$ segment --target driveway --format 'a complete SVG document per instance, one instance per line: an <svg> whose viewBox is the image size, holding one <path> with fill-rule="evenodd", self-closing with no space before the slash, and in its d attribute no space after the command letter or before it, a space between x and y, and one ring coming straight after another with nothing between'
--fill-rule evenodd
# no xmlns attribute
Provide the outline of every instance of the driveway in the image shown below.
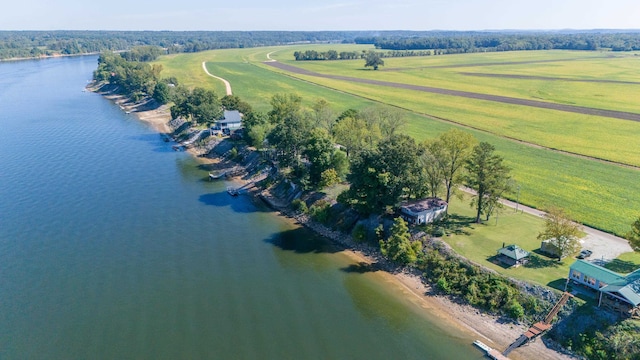
<svg viewBox="0 0 640 360"><path fill-rule="evenodd" d="M597 261L600 263L606 263L616 258L623 253L629 252L633 251L627 240L605 232L582 225L580 225L583 231L588 235L581 239L582 247L593 252L591 256L586 260ZM540 217L544 217L545 212L535 209L507 200L500 201L506 206L513 208L517 208L523 212Z"/></svg>

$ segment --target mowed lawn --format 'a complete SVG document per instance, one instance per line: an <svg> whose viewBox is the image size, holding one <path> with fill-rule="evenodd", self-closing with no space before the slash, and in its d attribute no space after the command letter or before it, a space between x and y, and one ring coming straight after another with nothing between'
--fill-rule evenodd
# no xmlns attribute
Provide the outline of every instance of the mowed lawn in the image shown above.
<svg viewBox="0 0 640 360"><path fill-rule="evenodd" d="M510 166L515 179L520 186L520 200L531 207L542 208L551 205L563 207L578 221L594 227L618 234L626 234L632 221L640 215L640 192L638 188L640 171L632 169L566 155L530 146L488 132L466 129L480 140L492 143ZM202 61L207 61L207 67L213 73L230 81L235 94L249 101L257 110L266 111L270 109L269 103L272 95L277 93L292 92L301 96L307 106L320 97L330 102L335 112L339 113L348 108L361 108L377 103L388 103L408 108L408 103L420 104L421 99L383 91L374 87L358 90L362 96L347 94L353 90L346 86L339 91L281 74L262 62L270 52L277 51L271 55L276 59L286 47L270 48L221 50L192 54L181 54L162 58L163 76L177 76L182 83L213 88L220 94L224 92L220 82L214 79L195 80L204 73L201 67ZM432 138L457 125L420 115L420 111L402 111L409 122L404 131L419 140ZM472 116L471 112L465 113L464 104L449 100L451 116ZM621 153L635 144L612 141ZM603 127L598 132L607 133L610 129ZM563 133L571 133L573 129L566 129Z"/></svg>
<svg viewBox="0 0 640 360"><path fill-rule="evenodd" d="M571 257L558 261L537 253L541 243L537 238L538 233L545 227L542 219L529 214L517 213L512 208L504 208L497 216L482 224L471 223L475 217L475 212L469 205L470 198L466 195L463 200L457 199L452 200L449 207L450 217L460 224L460 234L451 234L441 239L446 242L459 254L481 265L492 269L506 276L535 282L539 284L557 287L561 280L567 277L570 266L576 259ZM531 260L526 266L508 268L498 263L495 259L498 249L502 248L503 244L508 245L514 244L532 253Z"/></svg>

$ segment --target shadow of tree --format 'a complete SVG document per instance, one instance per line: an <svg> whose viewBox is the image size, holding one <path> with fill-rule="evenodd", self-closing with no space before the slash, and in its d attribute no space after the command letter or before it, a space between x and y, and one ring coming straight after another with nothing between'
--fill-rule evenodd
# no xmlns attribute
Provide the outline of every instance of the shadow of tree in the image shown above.
<svg viewBox="0 0 640 360"><path fill-rule="evenodd" d="M335 253L343 250L339 247L334 245L324 238L310 233L308 229L302 227L281 232L265 240L264 241L273 245L285 251L290 251L298 254L319 253Z"/></svg>
<svg viewBox="0 0 640 360"><path fill-rule="evenodd" d="M536 269L545 268L556 268L561 264L557 260L544 257L534 253L530 253L529 257L529 261L523 267Z"/></svg>
<svg viewBox="0 0 640 360"><path fill-rule="evenodd" d="M617 259L615 259L605 264L604 263L604 267L610 270L615 272L624 274L632 272L636 270L640 267L639 265L633 262L629 261L625 261Z"/></svg>
<svg viewBox="0 0 640 360"><path fill-rule="evenodd" d="M349 266L339 269L347 273L355 273L362 274L370 272L375 272L381 270L382 270L379 264L377 263L372 263L360 262L356 264L350 264Z"/></svg>
<svg viewBox="0 0 640 360"><path fill-rule="evenodd" d="M438 227L443 229L445 233L449 234L464 235L470 235L469 229L473 229L474 222L475 218L456 214L448 214L445 219L432 225L434 228Z"/></svg>

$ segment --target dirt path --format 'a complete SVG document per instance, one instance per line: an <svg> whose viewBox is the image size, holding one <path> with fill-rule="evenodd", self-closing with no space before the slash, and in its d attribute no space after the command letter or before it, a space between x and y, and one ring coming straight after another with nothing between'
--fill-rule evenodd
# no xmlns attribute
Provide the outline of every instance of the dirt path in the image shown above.
<svg viewBox="0 0 640 360"><path fill-rule="evenodd" d="M266 56L268 60L266 61L270 62L274 62L278 60L276 60L271 58L271 54L275 53L277 51L273 51L269 53Z"/></svg>
<svg viewBox="0 0 640 360"><path fill-rule="evenodd" d="M206 62L202 62L202 67L206 74L223 82L225 86L226 90L226 95L232 95L232 91L230 83L227 80L220 77L214 75L210 73L209 72L206 67Z"/></svg>
<svg viewBox="0 0 640 360"><path fill-rule="evenodd" d="M598 109L578 106L561 104L502 96L477 93L424 86L398 83L367 79L343 76L322 74L275 61L266 62L264 63L285 71L301 75L311 76L358 83L389 87L452 96L489 101L539 108L583 114L635 121L640 121L640 114L619 111Z"/></svg>

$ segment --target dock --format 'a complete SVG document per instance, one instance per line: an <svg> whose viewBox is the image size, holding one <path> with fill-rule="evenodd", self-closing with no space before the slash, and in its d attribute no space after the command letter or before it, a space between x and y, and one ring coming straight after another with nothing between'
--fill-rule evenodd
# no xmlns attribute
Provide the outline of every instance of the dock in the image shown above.
<svg viewBox="0 0 640 360"><path fill-rule="evenodd" d="M508 360L510 359L499 352L501 351L496 350L485 344L481 341L479 340L475 340L473 344L485 352L488 357L492 359L499 360Z"/></svg>
<svg viewBox="0 0 640 360"><path fill-rule="evenodd" d="M572 295L566 291L563 295L545 317L543 321L538 322L534 324L508 347L502 354L505 358L511 352L517 348L534 340L552 327L551 323L553 319L557 314Z"/></svg>
<svg viewBox="0 0 640 360"><path fill-rule="evenodd" d="M227 187L227 193L232 196L238 196L239 194L239 190L233 187Z"/></svg>

